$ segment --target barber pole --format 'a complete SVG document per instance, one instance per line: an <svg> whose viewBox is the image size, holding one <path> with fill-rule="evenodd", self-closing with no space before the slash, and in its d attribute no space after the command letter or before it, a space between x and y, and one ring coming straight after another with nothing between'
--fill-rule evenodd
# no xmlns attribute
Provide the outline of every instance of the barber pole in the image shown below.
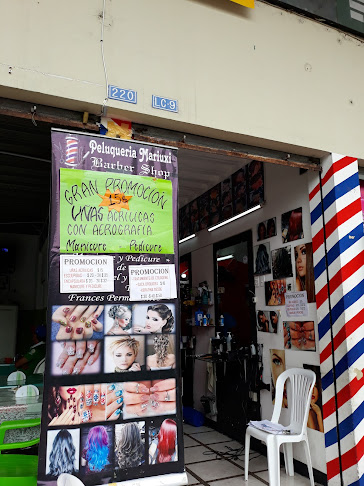
<svg viewBox="0 0 364 486"><path fill-rule="evenodd" d="M74 136L67 136L66 139L66 158L65 165L67 165L73 167L77 165L78 151L78 138Z"/></svg>
<svg viewBox="0 0 364 486"><path fill-rule="evenodd" d="M364 486L364 441L363 436L364 420L364 405L363 401L364 385L364 339L363 335L364 309L364 252L363 219L358 172L358 164L355 158L333 154L322 161L322 175L312 175L309 188L316 298L318 318L319 345L322 381L322 390L328 486Z"/></svg>

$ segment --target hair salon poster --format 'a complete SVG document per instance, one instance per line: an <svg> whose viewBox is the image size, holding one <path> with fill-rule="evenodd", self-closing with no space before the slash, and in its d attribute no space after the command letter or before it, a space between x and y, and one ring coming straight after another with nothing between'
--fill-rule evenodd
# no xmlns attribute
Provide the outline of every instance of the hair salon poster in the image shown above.
<svg viewBox="0 0 364 486"><path fill-rule="evenodd" d="M79 477L85 485L96 485L138 480L138 484L159 484L155 476L171 474L171 484L184 484L183 438L179 377L179 325L176 271L178 263L177 218L177 156L176 149L80 133L53 130L52 135L52 193L50 235L47 355L39 462L38 485L52 486L63 472Z"/></svg>

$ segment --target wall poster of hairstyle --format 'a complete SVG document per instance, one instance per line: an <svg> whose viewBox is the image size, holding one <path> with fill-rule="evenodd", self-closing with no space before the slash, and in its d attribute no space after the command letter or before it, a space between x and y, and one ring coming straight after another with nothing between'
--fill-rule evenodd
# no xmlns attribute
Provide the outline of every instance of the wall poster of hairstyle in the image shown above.
<svg viewBox="0 0 364 486"><path fill-rule="evenodd" d="M233 214L236 215L245 211L248 209L247 194L247 166L244 166L233 174L232 177L233 202Z"/></svg>
<svg viewBox="0 0 364 486"><path fill-rule="evenodd" d="M284 342L284 346L286 349L301 350L316 351L315 334L315 327L313 321L283 321Z"/></svg>
<svg viewBox="0 0 364 486"><path fill-rule="evenodd" d="M303 369L308 369L314 371L316 378L316 382L313 390L308 419L307 426L312 429L323 433L324 431L323 421L322 400L321 374L320 370L320 366L315 365L303 364Z"/></svg>
<svg viewBox="0 0 364 486"><path fill-rule="evenodd" d="M280 279L276 280L265 282L265 293L266 305L271 306L278 306L285 305L285 293L292 291L292 279Z"/></svg>
<svg viewBox="0 0 364 486"><path fill-rule="evenodd" d="M198 200L196 199L189 203L190 222L191 232L191 234L199 231L199 215Z"/></svg>
<svg viewBox="0 0 364 486"><path fill-rule="evenodd" d="M281 219L282 242L285 243L298 240L304 237L303 229L302 216L302 207L300 207L282 214Z"/></svg>
<svg viewBox="0 0 364 486"><path fill-rule="evenodd" d="M158 464L178 461L177 428L177 423L172 419L168 418L164 419L155 420L150 424L149 431L149 464Z"/></svg>
<svg viewBox="0 0 364 486"><path fill-rule="evenodd" d="M255 206L264 202L264 165L262 161L253 160L248 166L248 207L250 208Z"/></svg>
<svg viewBox="0 0 364 486"><path fill-rule="evenodd" d="M52 130L52 193L48 258L49 276L46 337L47 352L45 365L42 416L39 450L38 486L56 486L60 474L69 473L88 486L129 482L137 484L147 477L151 484L163 476L162 482L184 484L187 480L184 464L181 391L179 386L180 366L180 328L179 301L172 289L179 286L179 262L178 237L189 235L210 223L210 217L219 219L221 184L182 208L180 235L177 218L178 170L177 149L84 133ZM140 300L130 300L130 265L143 271L149 280L140 280ZM224 191L231 194L231 183ZM163 283L167 291L160 293ZM153 461L148 457L153 450ZM170 272L172 264L176 273ZM225 200L232 208L232 201Z"/></svg>
<svg viewBox="0 0 364 486"><path fill-rule="evenodd" d="M272 267L273 279L279 279L284 278L293 277L292 267L291 252L291 246L287 246L285 247L272 250Z"/></svg>
<svg viewBox="0 0 364 486"><path fill-rule="evenodd" d="M203 193L200 197L199 195L198 201L199 213L199 229L202 230L208 227L209 225L209 219L210 215L209 206L209 196L208 192Z"/></svg>
<svg viewBox="0 0 364 486"><path fill-rule="evenodd" d="M254 275L263 275L271 273L271 262L270 243L262 243L253 247L253 251L254 257Z"/></svg>
<svg viewBox="0 0 364 486"><path fill-rule="evenodd" d="M315 300L314 273L313 258L312 243L311 242L307 243L303 243L294 247L295 267L295 272L296 282L295 286L297 291L301 291L306 290L307 294L307 302L311 303L316 301Z"/></svg>
<svg viewBox="0 0 364 486"><path fill-rule="evenodd" d="M233 215L233 205L232 200L233 202L232 193L232 177L229 177L221 182L221 220L223 221L232 217Z"/></svg>
<svg viewBox="0 0 364 486"><path fill-rule="evenodd" d="M276 225L276 218L274 217L269 219L265 221L260 222L257 226L257 241L262 241L262 240L276 236L277 232Z"/></svg>

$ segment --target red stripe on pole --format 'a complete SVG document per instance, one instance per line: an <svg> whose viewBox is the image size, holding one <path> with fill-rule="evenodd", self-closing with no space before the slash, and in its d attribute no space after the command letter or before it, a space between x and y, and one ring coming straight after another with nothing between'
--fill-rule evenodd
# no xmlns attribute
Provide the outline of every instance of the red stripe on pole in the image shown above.
<svg viewBox="0 0 364 486"><path fill-rule="evenodd" d="M320 246L324 243L324 232L322 227L317 234L312 238L313 251L317 251Z"/></svg>
<svg viewBox="0 0 364 486"><path fill-rule="evenodd" d="M363 324L364 320L364 308L361 311L343 326L334 338L333 342L334 350L335 350L354 332ZM320 363L324 362L331 354L332 352L331 342L321 351L320 356Z"/></svg>
<svg viewBox="0 0 364 486"><path fill-rule="evenodd" d="M347 221L352 217L358 213L362 214L361 202L360 198L355 200L350 204L340 211L332 218L325 224L326 239L341 225Z"/></svg>
<svg viewBox="0 0 364 486"><path fill-rule="evenodd" d="M339 408L358 393L364 386L364 369L360 371L363 373L362 377L359 379L356 377L343 388L336 396L337 400L337 407ZM336 408L335 397L333 397L323 405L323 410L324 418L329 417L334 412Z"/></svg>
<svg viewBox="0 0 364 486"><path fill-rule="evenodd" d="M327 290L328 288L326 284L316 295L316 301L317 309L319 309L324 302L328 299L328 292Z"/></svg>
<svg viewBox="0 0 364 486"><path fill-rule="evenodd" d="M333 163L325 175L322 179L322 185L325 185L328 180L336 173L346 167L358 159L355 158L346 156Z"/></svg>
<svg viewBox="0 0 364 486"><path fill-rule="evenodd" d="M309 200L312 200L315 195L319 192L320 188L320 184L317 184L314 189L310 192L309 196Z"/></svg>
<svg viewBox="0 0 364 486"><path fill-rule="evenodd" d="M327 463L327 479L329 480L336 476L340 473L340 469L339 458L336 458L328 462Z"/></svg>
<svg viewBox="0 0 364 486"><path fill-rule="evenodd" d="M330 295L344 282L355 273L359 269L364 266L364 250L363 250L337 272L330 280Z"/></svg>
<svg viewBox="0 0 364 486"><path fill-rule="evenodd" d="M364 453L364 437L362 437L362 438L358 443L357 445L347 452L342 455L341 458L342 467L343 471L344 471L349 468L358 463L361 458L363 457Z"/></svg>

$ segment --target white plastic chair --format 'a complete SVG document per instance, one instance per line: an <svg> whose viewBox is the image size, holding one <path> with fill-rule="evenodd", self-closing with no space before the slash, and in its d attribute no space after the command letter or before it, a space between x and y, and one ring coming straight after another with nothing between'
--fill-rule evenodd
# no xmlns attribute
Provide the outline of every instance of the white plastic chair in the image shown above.
<svg viewBox="0 0 364 486"><path fill-rule="evenodd" d="M29 385L25 385L18 388L15 394L16 399L17 398L21 398L38 397L40 393L38 388L34 385L30 384Z"/></svg>
<svg viewBox="0 0 364 486"><path fill-rule="evenodd" d="M314 482L312 466L307 434L307 423L309 410L312 394L316 379L315 373L311 370L291 368L282 373L278 378L276 384L276 392L274 408L271 422L277 424L281 414L284 386L287 380L288 404L288 411L290 414L289 434L279 435L268 433L252 426L248 426L246 431L245 448L245 480L248 481L249 453L251 436L266 443L267 447L269 478L269 482L270 486L280 486L280 459L279 448L283 444L286 473L290 476L294 476L292 443L303 442L306 456L307 464L311 486L314 486Z"/></svg>
<svg viewBox="0 0 364 486"><path fill-rule="evenodd" d="M57 486L85 486L83 482L81 480L74 476L70 474L66 473L63 473L58 477L57 482Z"/></svg>
<svg viewBox="0 0 364 486"><path fill-rule="evenodd" d="M45 358L43 358L37 365L34 370L34 374L44 374L45 370Z"/></svg>
<svg viewBox="0 0 364 486"><path fill-rule="evenodd" d="M18 370L18 371L11 372L7 378L7 383L10 384L21 384L25 383L26 379L26 375L22 371Z"/></svg>

